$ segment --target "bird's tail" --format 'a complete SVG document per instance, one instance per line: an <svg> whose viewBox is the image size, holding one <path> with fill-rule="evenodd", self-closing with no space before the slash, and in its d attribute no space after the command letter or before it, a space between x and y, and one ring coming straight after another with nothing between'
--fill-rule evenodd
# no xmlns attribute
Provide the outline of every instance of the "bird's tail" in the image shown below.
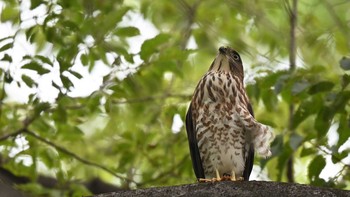
<svg viewBox="0 0 350 197"><path fill-rule="evenodd" d="M252 130L252 136L254 147L256 151L261 157L266 157L264 158L271 156L270 145L270 144L274 137L273 133L269 127L258 122L255 122L255 129Z"/></svg>

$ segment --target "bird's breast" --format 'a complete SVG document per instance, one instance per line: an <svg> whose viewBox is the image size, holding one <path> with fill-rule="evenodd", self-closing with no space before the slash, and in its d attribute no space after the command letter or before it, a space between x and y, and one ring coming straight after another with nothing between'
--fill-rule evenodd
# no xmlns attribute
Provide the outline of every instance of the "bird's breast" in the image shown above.
<svg viewBox="0 0 350 197"><path fill-rule="evenodd" d="M231 173L232 169L238 174L243 173L246 152L248 144L246 142L246 134L238 113L236 111L238 105L243 105L247 103L247 98L243 88L243 84L236 78L229 73L221 72L210 72L203 77L199 84L199 92L195 93L196 96L194 105L196 109L198 109L195 120L196 122L196 133L198 142L198 146L201 153L201 157L206 175L210 175L214 173L216 168L223 173Z"/></svg>
<svg viewBox="0 0 350 197"><path fill-rule="evenodd" d="M246 133L243 126L236 113L231 108L229 103L220 104L216 103L207 103L198 109L200 114L196 120L196 126L198 145L200 151L206 176L215 176L214 172L217 169L221 173L226 173L231 174L232 171L235 171L237 175L242 175L244 169L245 157L248 144L246 142Z"/></svg>

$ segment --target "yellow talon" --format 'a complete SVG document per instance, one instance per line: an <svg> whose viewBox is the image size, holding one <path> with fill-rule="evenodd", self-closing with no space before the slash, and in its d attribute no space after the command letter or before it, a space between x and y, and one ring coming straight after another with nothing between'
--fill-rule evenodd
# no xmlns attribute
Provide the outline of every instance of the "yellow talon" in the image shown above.
<svg viewBox="0 0 350 197"><path fill-rule="evenodd" d="M231 181L236 181L236 178L235 173L232 169L231 177Z"/></svg>
<svg viewBox="0 0 350 197"><path fill-rule="evenodd" d="M221 181L221 179L219 171L216 169L216 181Z"/></svg>
<svg viewBox="0 0 350 197"><path fill-rule="evenodd" d="M226 173L225 172L221 178L220 175L220 174L218 170L216 168L215 173L216 171L216 177L214 178L208 179L204 178L200 178L199 177L198 182L211 182L228 181L241 181L245 179L243 177L239 177L237 178L234 171L232 171L231 175Z"/></svg>

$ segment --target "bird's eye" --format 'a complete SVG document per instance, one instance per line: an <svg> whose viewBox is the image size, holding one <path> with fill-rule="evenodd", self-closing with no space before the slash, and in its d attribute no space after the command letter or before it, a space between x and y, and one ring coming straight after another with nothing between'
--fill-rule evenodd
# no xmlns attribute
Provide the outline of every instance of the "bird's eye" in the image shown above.
<svg viewBox="0 0 350 197"><path fill-rule="evenodd" d="M234 61L235 60L239 60L239 56L235 54L233 56Z"/></svg>

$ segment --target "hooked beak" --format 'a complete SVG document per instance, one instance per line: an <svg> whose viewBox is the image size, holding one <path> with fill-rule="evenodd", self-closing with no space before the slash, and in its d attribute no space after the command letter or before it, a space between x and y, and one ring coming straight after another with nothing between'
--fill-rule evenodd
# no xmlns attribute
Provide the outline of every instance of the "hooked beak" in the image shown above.
<svg viewBox="0 0 350 197"><path fill-rule="evenodd" d="M227 47L224 47L222 45L219 49L219 53L224 55L225 53L226 55Z"/></svg>

